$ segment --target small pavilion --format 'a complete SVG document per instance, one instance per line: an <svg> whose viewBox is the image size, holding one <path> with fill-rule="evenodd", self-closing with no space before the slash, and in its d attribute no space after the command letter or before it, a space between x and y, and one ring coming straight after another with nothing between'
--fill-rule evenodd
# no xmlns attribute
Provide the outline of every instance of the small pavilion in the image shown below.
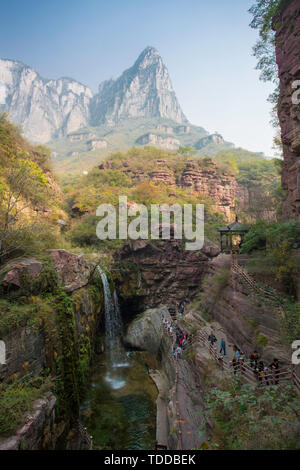
<svg viewBox="0 0 300 470"><path fill-rule="evenodd" d="M219 228L218 230L220 234L220 244L221 252L238 251L242 244L245 234L249 231L250 227L238 221L238 216L235 217L235 222L223 227Z"/></svg>

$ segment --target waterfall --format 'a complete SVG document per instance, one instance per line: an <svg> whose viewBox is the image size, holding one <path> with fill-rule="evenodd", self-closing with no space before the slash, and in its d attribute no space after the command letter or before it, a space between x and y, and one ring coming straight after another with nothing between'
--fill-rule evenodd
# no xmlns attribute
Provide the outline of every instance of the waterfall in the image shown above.
<svg viewBox="0 0 300 470"><path fill-rule="evenodd" d="M104 293L105 313L105 324L106 344L108 364L108 368L112 368L126 366L128 362L124 362L125 353L121 343L121 338L123 326L118 299L116 291L111 294L109 283L106 274L99 265L97 268L100 274L102 281ZM111 382L112 380L109 370L107 376L107 381Z"/></svg>
<svg viewBox="0 0 300 470"><path fill-rule="evenodd" d="M106 338L108 342L113 342L116 338L120 338L122 331L122 321L116 292L115 290L112 297L111 293L109 283L106 275L99 265L98 270L101 276L104 291L105 311L105 324Z"/></svg>

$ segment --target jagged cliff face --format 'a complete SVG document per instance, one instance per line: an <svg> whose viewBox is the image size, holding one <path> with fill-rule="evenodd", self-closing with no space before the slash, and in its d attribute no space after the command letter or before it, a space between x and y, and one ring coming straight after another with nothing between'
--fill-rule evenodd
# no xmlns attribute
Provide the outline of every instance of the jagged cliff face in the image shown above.
<svg viewBox="0 0 300 470"><path fill-rule="evenodd" d="M177 179L173 169L169 167L167 159L159 159L156 163L156 169L150 172L134 169L130 167L130 162L125 161L123 164L124 168L124 173L130 177L135 184L144 181L149 180L155 183L162 183L169 186L190 189L196 193L202 194L211 198L214 202L214 209L220 212L225 216L226 220L230 221L236 204L236 199L238 191L238 185L234 176L223 171L219 171L217 165L212 161L205 167L201 166L201 161L189 160L185 163L182 173ZM112 162L108 159L97 168L104 170L112 168Z"/></svg>
<svg viewBox="0 0 300 470"><path fill-rule="evenodd" d="M187 162L181 178L181 186L185 188L188 187L198 193L207 195L213 199L215 203L215 210L220 211L225 216L227 220L230 220L231 214L235 207L235 200L237 189L237 183L234 177L231 175L223 173L218 173L216 164L213 162L206 168L202 168L194 162Z"/></svg>
<svg viewBox="0 0 300 470"><path fill-rule="evenodd" d="M22 125L26 137L35 142L44 143L68 134L88 125L116 125L121 119L140 118L167 118L179 123L187 123L172 87L167 69L158 53L154 48L148 47L142 53L132 67L124 72L117 80L107 80L100 85L98 94L94 95L89 88L72 79L66 78L55 80L48 80L40 76L36 71L20 62L0 59L0 109L9 113L10 119L15 123Z"/></svg>
<svg viewBox="0 0 300 470"><path fill-rule="evenodd" d="M44 143L52 139L76 130L81 127L87 125L89 117L89 106L92 96L91 90L78 82L68 78L63 78L56 80L46 80L31 68L17 61L5 60L0 59L0 108L9 113L9 118L15 123L22 125L25 136L34 142Z"/></svg>
<svg viewBox="0 0 300 470"><path fill-rule="evenodd" d="M211 243L207 242L201 251L185 251L183 242L172 239L154 243L143 240L132 241L125 245L118 256L117 263L119 270L114 271L115 281L124 310L132 318L133 314L141 312L146 308L152 308L164 304L172 309L184 298L192 298L198 292L208 267L208 262L212 257L217 256L220 251L218 247Z"/></svg>
<svg viewBox="0 0 300 470"><path fill-rule="evenodd" d="M180 123L187 122L178 102L171 83L168 71L156 49L148 46L140 55L134 65L123 73L117 80L110 80L101 84L99 88L99 93L95 97L92 104L92 116L93 125L97 125L105 123L114 124L123 119L143 117L148 118L157 117L168 118Z"/></svg>
<svg viewBox="0 0 300 470"><path fill-rule="evenodd" d="M299 61L300 49L300 43L299 39L300 31L300 7L299 0L291 0L286 2L285 7L273 22L280 25L277 29L276 34L276 59L278 67L280 82L280 92L278 110L279 121L280 121L284 160L282 179L283 188L287 190L287 199L285 204L284 211L289 217L300 217L300 108L300 104L293 104L292 100L292 96L296 89L292 87L295 80L300 80L300 65ZM296 88L299 89L299 83ZM299 97L299 93L295 98Z"/></svg>

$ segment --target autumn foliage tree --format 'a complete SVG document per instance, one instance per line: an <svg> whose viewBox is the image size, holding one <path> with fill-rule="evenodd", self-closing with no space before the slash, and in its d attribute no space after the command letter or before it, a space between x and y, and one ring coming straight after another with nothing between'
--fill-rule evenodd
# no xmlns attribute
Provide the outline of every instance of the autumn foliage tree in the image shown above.
<svg viewBox="0 0 300 470"><path fill-rule="evenodd" d="M20 135L18 128L12 125L7 119L6 114L0 115L0 167L1 171L0 178L0 261L2 261L12 254L23 250L30 241L40 225L40 220L33 216L35 210L43 206L51 204L53 197L53 192L48 183L48 179L40 162L46 163L46 153L42 148L38 149L30 146Z"/></svg>

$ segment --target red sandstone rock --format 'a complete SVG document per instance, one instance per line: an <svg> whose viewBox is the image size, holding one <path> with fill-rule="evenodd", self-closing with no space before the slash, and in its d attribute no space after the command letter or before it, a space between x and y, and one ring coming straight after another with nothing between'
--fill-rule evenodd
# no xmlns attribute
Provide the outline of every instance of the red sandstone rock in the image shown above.
<svg viewBox="0 0 300 470"><path fill-rule="evenodd" d="M85 284L89 278L90 273L91 269L91 265L81 256L71 253L63 249L57 249L55 250L49 250L51 254L53 264L57 272L59 282L67 287L69 286L79 287Z"/></svg>
<svg viewBox="0 0 300 470"><path fill-rule="evenodd" d="M225 174L218 174L216 166L214 162L207 168L204 168L198 165L194 162L187 162L185 169L183 171L181 178L181 187L189 187L196 192L209 196L215 201L215 210L224 214L227 220L230 220L231 214L235 207L235 201L237 190L237 182L233 176Z"/></svg>
<svg viewBox="0 0 300 470"><path fill-rule="evenodd" d="M1 271L0 274L6 272L1 284L6 287L14 287L21 288L22 276L25 276L30 280L31 280L38 276L43 267L43 263L35 259L31 258L20 258L7 263Z"/></svg>
<svg viewBox="0 0 300 470"><path fill-rule="evenodd" d="M300 68L299 64L300 48L300 5L299 0L289 0L285 5L280 13L274 20L274 25L280 25L276 32L276 58L280 82L280 92L278 108L278 113L281 129L281 134L283 146L283 152L284 160L282 178L282 187L287 190L287 199L284 205L283 213L290 217L300 217L300 112L300 105L292 104L292 94L296 91L292 87L292 83L296 80L300 80Z"/></svg>
<svg viewBox="0 0 300 470"><path fill-rule="evenodd" d="M184 243L180 240L168 240L155 242L149 242L142 240L130 242L124 246L120 254L121 261L129 265L128 272L122 273L122 279L116 279L116 283L119 284L119 291L122 301L130 303L133 298L140 311L146 307L153 307L163 304L174 307L184 298L191 298L198 293L204 276L207 271L209 258L211 258L212 254L206 254L203 250L197 251L189 251L184 249ZM138 270L129 268L131 264L137 266Z"/></svg>
<svg viewBox="0 0 300 470"><path fill-rule="evenodd" d="M211 198L214 202L214 209L222 213L229 222L232 218L232 213L235 208L235 200L237 196L238 186L234 176L224 173L219 173L215 163L211 162L209 166L203 168L196 160L188 160L181 176L177 181L173 170L169 168L167 159L158 159L156 162L156 169L148 173L142 170L130 168L130 162L123 162L124 173L136 183L138 183L149 180L155 183L161 184L165 184L174 188L178 187L189 188L196 193L202 194ZM99 167L99 169L112 169L112 161L105 161ZM81 215L78 209L75 205L72 209L75 215Z"/></svg>
<svg viewBox="0 0 300 470"><path fill-rule="evenodd" d="M151 173L151 180L154 182L161 183L159 182L172 186L176 185L175 184L175 178L173 172L166 168L159 168Z"/></svg>

